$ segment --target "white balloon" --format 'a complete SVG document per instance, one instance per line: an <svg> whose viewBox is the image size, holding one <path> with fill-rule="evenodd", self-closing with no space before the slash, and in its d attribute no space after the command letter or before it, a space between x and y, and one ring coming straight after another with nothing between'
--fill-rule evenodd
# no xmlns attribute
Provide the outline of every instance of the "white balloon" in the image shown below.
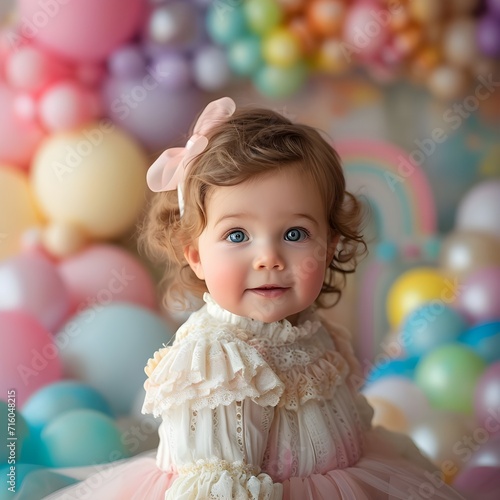
<svg viewBox="0 0 500 500"><path fill-rule="evenodd" d="M202 90L209 91L214 91L223 88L228 82L230 78L230 71L225 53L219 47L213 46L208 46L199 50L196 54L193 61L193 71L195 82Z"/></svg>

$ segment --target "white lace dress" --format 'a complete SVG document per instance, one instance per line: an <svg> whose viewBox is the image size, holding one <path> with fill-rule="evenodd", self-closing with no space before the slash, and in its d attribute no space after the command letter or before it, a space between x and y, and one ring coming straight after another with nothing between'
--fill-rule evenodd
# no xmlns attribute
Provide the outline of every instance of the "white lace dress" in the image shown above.
<svg viewBox="0 0 500 500"><path fill-rule="evenodd" d="M136 499L161 500L215 499L296 500L462 498L428 472L431 467L407 438L379 429L370 429L371 409L356 391L353 383L359 380L358 364L353 354L348 333L338 327L325 325L311 310L301 314L297 327L285 320L269 324L237 316L221 308L206 294L204 307L193 314L178 331L173 345L159 350L147 366L151 374L145 384L146 394L143 411L161 417L160 442L156 455L146 454L110 466L98 481L95 474L82 482L58 492L48 498Z"/></svg>

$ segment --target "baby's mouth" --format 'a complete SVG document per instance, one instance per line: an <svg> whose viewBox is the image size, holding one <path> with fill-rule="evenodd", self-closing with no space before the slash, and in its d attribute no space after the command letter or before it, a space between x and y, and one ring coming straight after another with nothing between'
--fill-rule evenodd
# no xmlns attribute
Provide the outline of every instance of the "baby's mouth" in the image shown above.
<svg viewBox="0 0 500 500"><path fill-rule="evenodd" d="M285 294L289 287L282 287L278 285L265 285L255 288L249 289L249 291L267 298L276 298L280 297Z"/></svg>

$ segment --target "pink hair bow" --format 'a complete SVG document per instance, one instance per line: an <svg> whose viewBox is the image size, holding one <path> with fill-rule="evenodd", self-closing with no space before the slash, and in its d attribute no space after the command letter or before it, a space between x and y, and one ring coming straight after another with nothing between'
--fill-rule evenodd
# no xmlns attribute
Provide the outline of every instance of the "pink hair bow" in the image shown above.
<svg viewBox="0 0 500 500"><path fill-rule="evenodd" d="M205 150L208 144L207 134L212 128L231 116L237 107L230 97L224 97L208 104L199 117L194 127L193 134L187 142L185 147L170 148L165 150L148 169L146 178L148 186L153 192L160 192L173 190L177 188L178 192L180 213L182 217L184 207L183 194L183 187L190 161Z"/></svg>

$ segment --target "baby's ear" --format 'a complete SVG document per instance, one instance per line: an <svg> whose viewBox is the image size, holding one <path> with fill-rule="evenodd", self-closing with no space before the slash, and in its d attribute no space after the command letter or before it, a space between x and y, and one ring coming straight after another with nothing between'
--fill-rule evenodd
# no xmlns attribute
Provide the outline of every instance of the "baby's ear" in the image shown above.
<svg viewBox="0 0 500 500"><path fill-rule="evenodd" d="M189 245L184 248L184 256L189 265L193 271L200 280L204 280L204 274L199 252L197 247L193 245Z"/></svg>
<svg viewBox="0 0 500 500"><path fill-rule="evenodd" d="M327 249L327 258L326 262L328 266L329 266L333 259L337 245L338 245L340 238L340 234L331 234L328 242Z"/></svg>

